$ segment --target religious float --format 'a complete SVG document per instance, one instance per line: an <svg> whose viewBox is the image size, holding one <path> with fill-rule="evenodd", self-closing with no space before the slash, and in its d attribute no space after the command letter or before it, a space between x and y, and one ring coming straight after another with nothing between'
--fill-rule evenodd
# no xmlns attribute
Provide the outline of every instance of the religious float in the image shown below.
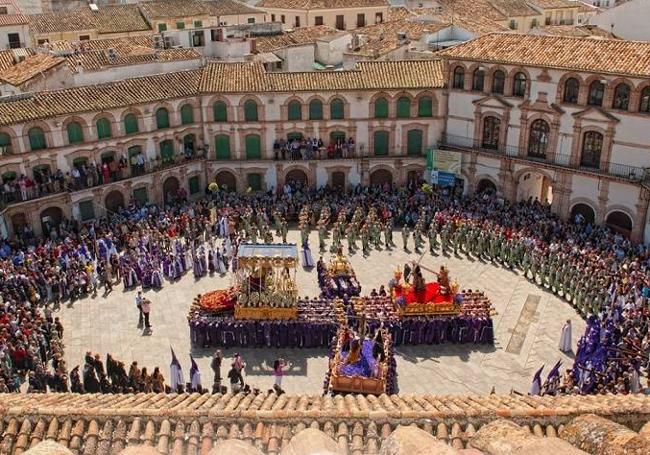
<svg viewBox="0 0 650 455"><path fill-rule="evenodd" d="M234 287L239 290L234 314L236 319L288 320L296 318L297 312L298 291L295 278L298 256L296 245L290 244L241 244L237 252L238 268L235 278Z"/></svg>
<svg viewBox="0 0 650 455"><path fill-rule="evenodd" d="M340 298L351 297L360 295L361 290L361 286L357 280L356 275L347 257L339 250L326 266L322 261L318 261L317 268L319 286L321 290L321 296L325 298Z"/></svg>
<svg viewBox="0 0 650 455"><path fill-rule="evenodd" d="M396 376L396 366L393 351L393 346L390 334L385 328L378 328L373 338L357 335L349 327L340 327L330 349L329 369L325 381L326 392L334 394L345 393L382 395L397 393Z"/></svg>
<svg viewBox="0 0 650 455"><path fill-rule="evenodd" d="M403 275L399 267L394 273L394 277L388 284L397 314L401 317L436 315L456 316L461 313L461 299L459 295L459 285L457 281L450 282L448 269L444 265L440 266L439 272L435 272L418 264L414 264L402 282ZM426 270L438 276L436 282L426 282L422 274L422 270ZM412 281L408 282L409 275L413 276Z"/></svg>

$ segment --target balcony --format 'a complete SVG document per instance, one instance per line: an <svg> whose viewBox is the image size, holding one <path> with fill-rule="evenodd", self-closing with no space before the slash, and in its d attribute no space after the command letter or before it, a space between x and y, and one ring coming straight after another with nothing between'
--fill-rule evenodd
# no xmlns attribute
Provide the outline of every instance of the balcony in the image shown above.
<svg viewBox="0 0 650 455"><path fill-rule="evenodd" d="M552 158L537 157L528 155L526 150L522 150L518 147L511 146L507 146L496 149L487 148L475 143L474 138L452 135L444 135L439 146L454 149L476 152L486 155L499 156L506 156L516 160L538 164L542 164L551 167L558 167L575 170L588 173L608 176L625 179L631 182L643 184L650 184L650 177L648 169L614 162L609 162L599 168L582 165L582 164L571 159L571 155L556 153Z"/></svg>

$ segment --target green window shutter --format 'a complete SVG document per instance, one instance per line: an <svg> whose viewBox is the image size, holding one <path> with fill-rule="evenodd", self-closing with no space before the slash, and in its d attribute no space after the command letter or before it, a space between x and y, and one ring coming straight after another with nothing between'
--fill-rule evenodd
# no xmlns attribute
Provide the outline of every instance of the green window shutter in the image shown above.
<svg viewBox="0 0 650 455"><path fill-rule="evenodd" d="M46 149L47 145L44 132L41 128L35 127L29 130L28 134L30 145L31 150L37 150Z"/></svg>
<svg viewBox="0 0 650 455"><path fill-rule="evenodd" d="M432 106L432 98L428 96L424 96L419 99L418 104L418 117L433 117Z"/></svg>
<svg viewBox="0 0 650 455"><path fill-rule="evenodd" d="M79 168L88 163L88 158L86 157L78 157L80 158L75 158L73 161L73 166Z"/></svg>
<svg viewBox="0 0 650 455"><path fill-rule="evenodd" d="M225 135L217 135L215 139L216 159L226 160L230 159L230 143L229 136Z"/></svg>
<svg viewBox="0 0 650 455"><path fill-rule="evenodd" d="M188 183L190 196L196 194L200 192L200 180L198 176L194 176L190 178L189 177Z"/></svg>
<svg viewBox="0 0 650 455"><path fill-rule="evenodd" d="M83 201L79 203L79 209L81 221L87 221L91 220L95 218L94 204L93 201Z"/></svg>
<svg viewBox="0 0 650 455"><path fill-rule="evenodd" d="M302 116L302 107L299 101L293 101L289 103L288 108L288 120L301 120Z"/></svg>
<svg viewBox="0 0 650 455"><path fill-rule="evenodd" d="M388 118L389 107L388 106L388 101L384 98L380 98L375 101L374 111L375 109L374 116L376 118Z"/></svg>
<svg viewBox="0 0 650 455"><path fill-rule="evenodd" d="M173 142L170 140L165 140L160 143L160 153L161 159L163 164L170 164L173 160L173 153L174 155Z"/></svg>
<svg viewBox="0 0 650 455"><path fill-rule="evenodd" d="M105 118L101 118L96 123L97 133L98 139L110 138L112 134L111 129L110 121Z"/></svg>
<svg viewBox="0 0 650 455"><path fill-rule="evenodd" d="M158 129L168 128L170 124L169 121L169 114L166 108L159 108L156 112L156 124Z"/></svg>
<svg viewBox="0 0 650 455"><path fill-rule="evenodd" d="M163 23L159 23L158 26L158 32L161 33L167 30L167 24Z"/></svg>
<svg viewBox="0 0 650 455"><path fill-rule="evenodd" d="M258 111L257 104L256 102L252 100L247 100L244 106L244 117L245 121L258 121Z"/></svg>
<svg viewBox="0 0 650 455"><path fill-rule="evenodd" d="M213 106L213 110L214 120L216 122L226 122L227 120L227 107L225 103L221 102L215 102Z"/></svg>
<svg viewBox="0 0 650 455"><path fill-rule="evenodd" d="M389 149L388 151L389 143L389 131L374 131L374 154L377 156L381 156L388 155Z"/></svg>
<svg viewBox="0 0 650 455"><path fill-rule="evenodd" d="M68 142L71 144L83 142L83 132L82 128L80 124L76 122L70 122L67 126Z"/></svg>
<svg viewBox="0 0 650 455"><path fill-rule="evenodd" d="M330 141L331 143L335 143L339 141L344 141L346 140L346 136L345 132L336 131L331 133L330 134Z"/></svg>
<svg viewBox="0 0 650 455"><path fill-rule="evenodd" d="M330 106L330 118L333 119L343 119L344 117L344 105L343 101L337 98L333 100Z"/></svg>
<svg viewBox="0 0 650 455"><path fill-rule="evenodd" d="M407 155L414 156L418 156L422 154L422 145L423 135L422 130L416 129L407 131Z"/></svg>
<svg viewBox="0 0 650 455"><path fill-rule="evenodd" d="M203 26L203 24L201 20L198 20L194 21L194 27L197 28L202 28Z"/></svg>
<svg viewBox="0 0 650 455"><path fill-rule="evenodd" d="M290 142L294 140L294 139L301 140L303 136L302 137L302 133L298 132L292 132L287 134L287 140Z"/></svg>
<svg viewBox="0 0 650 455"><path fill-rule="evenodd" d="M248 179L248 187L252 189L254 191L261 191L262 189L262 182L261 175L259 174L248 174L247 181Z"/></svg>
<svg viewBox="0 0 650 455"><path fill-rule="evenodd" d="M194 123L193 107L188 104L186 104L182 106L181 111L181 123L184 125Z"/></svg>
<svg viewBox="0 0 650 455"><path fill-rule="evenodd" d="M176 28L179 30L185 29L185 23L183 21L179 21L177 22L176 23Z"/></svg>
<svg viewBox="0 0 650 455"><path fill-rule="evenodd" d="M133 134L138 132L139 130L137 118L134 114L127 114L124 119L124 125L126 134Z"/></svg>
<svg viewBox="0 0 650 455"><path fill-rule="evenodd" d="M0 133L0 154L3 154L12 153L12 146L11 137L6 133Z"/></svg>
<svg viewBox="0 0 650 455"><path fill-rule="evenodd" d="M261 159L261 151L260 136L255 134L249 134L245 138L246 159Z"/></svg>
<svg viewBox="0 0 650 455"><path fill-rule="evenodd" d="M319 100L312 100L309 105L309 119L312 120L322 120L323 116L323 111L322 102Z"/></svg>
<svg viewBox="0 0 650 455"><path fill-rule="evenodd" d="M142 206L148 203L148 194L146 186L141 188L135 189L133 192L133 197L137 204Z"/></svg>
<svg viewBox="0 0 650 455"><path fill-rule="evenodd" d="M409 118L411 115L411 100L407 97L400 97L397 102L397 118Z"/></svg>

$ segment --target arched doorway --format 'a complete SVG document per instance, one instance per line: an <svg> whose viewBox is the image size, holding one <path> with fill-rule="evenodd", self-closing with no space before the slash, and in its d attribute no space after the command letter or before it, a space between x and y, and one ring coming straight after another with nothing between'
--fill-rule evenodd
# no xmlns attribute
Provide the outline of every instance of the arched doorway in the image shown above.
<svg viewBox="0 0 650 455"><path fill-rule="evenodd" d="M492 194L496 194L497 190L497 188L495 184L490 180L486 178L479 180L476 190L476 193L481 194L485 193Z"/></svg>
<svg viewBox="0 0 650 455"><path fill-rule="evenodd" d="M385 169L379 169L374 171L370 175L370 185L373 186L383 185L387 184L392 185L393 181L393 176L391 172Z"/></svg>
<svg viewBox="0 0 650 455"><path fill-rule="evenodd" d="M624 212L620 211L613 211L607 215L606 220L606 225L615 232L623 235L629 237L631 233L632 227L632 220L630 216Z"/></svg>
<svg viewBox="0 0 650 455"><path fill-rule="evenodd" d="M553 189L551 180L544 174L532 171L522 173L517 183L517 201L526 201L531 200L551 204L553 200Z"/></svg>
<svg viewBox="0 0 650 455"><path fill-rule="evenodd" d="M236 178L231 172L227 171L221 171L215 175L215 181L220 189L224 189L229 192L236 191Z"/></svg>
<svg viewBox="0 0 650 455"><path fill-rule="evenodd" d="M25 213L17 213L12 216L11 219L14 234L19 235L23 233L24 229L27 225L27 219Z"/></svg>
<svg viewBox="0 0 650 455"><path fill-rule="evenodd" d="M49 235L52 229L56 229L61 223L63 219L63 211L58 207L49 207L41 212L40 217L43 235Z"/></svg>
<svg viewBox="0 0 650 455"><path fill-rule="evenodd" d="M165 204L171 201L177 194L180 187L179 180L175 177L171 176L166 179L163 184L163 199Z"/></svg>
<svg viewBox="0 0 650 455"><path fill-rule="evenodd" d="M408 171L406 181L407 185L415 184L419 184L420 180L422 173L421 171L414 170Z"/></svg>
<svg viewBox="0 0 650 455"><path fill-rule="evenodd" d="M583 224L593 224L595 220L595 213L594 209L590 206L586 204L582 203L576 203L572 208L570 214L570 221L577 223L579 222Z"/></svg>
<svg viewBox="0 0 650 455"><path fill-rule="evenodd" d="M285 178L285 182L291 185L296 184L301 185L299 186L306 187L308 184L308 177L306 173L301 169L293 169L286 174Z"/></svg>
<svg viewBox="0 0 650 455"><path fill-rule="evenodd" d="M339 189L344 190L346 189L346 176L344 172L340 171L336 171L332 173L331 180L332 187L335 189Z"/></svg>
<svg viewBox="0 0 650 455"><path fill-rule="evenodd" d="M110 217L119 211L119 209L124 207L125 205L124 201L124 197L121 192L117 190L113 190L106 196L105 201L105 207L108 212L107 215Z"/></svg>

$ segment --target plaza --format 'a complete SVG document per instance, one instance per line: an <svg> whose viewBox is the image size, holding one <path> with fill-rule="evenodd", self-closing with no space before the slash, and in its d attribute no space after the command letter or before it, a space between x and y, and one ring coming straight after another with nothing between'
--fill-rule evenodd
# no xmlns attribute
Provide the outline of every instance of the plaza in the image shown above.
<svg viewBox="0 0 650 455"><path fill-rule="evenodd" d="M349 258L362 286L362 296L387 284L397 266L414 260L435 271L443 264L449 268L452 279L458 279L463 289L477 289L486 293L496 311L494 317L495 345L453 344L409 346L398 346L396 351L399 390L401 394L487 394L494 388L497 393L508 394L512 389L526 394L534 372L544 363L547 371L559 360L563 361L562 371L572 365L572 357L557 350L561 328L567 318L572 320L574 352L579 334L584 333L585 323L567 302L532 283L519 273L463 256L433 256L395 248L391 250L374 250L365 259L360 252ZM60 317L64 327L65 358L70 369L82 363L86 351L98 353L103 357L108 353L128 366L133 360L150 371L157 365L168 378L172 346L182 365L186 381L189 380L190 351L201 369L203 387L212 386L211 358L214 349L191 350L187 315L193 296L212 290L227 287L231 282L231 274L207 276L195 281L191 271L174 283L166 282L160 291L150 290L144 293L152 302L152 334L146 334L137 327L138 311L134 302L137 290L124 292L121 283L105 298L102 289L97 296L64 303L55 314ZM327 367L327 349L297 349L233 348L222 349L225 359L222 365L222 377L228 372L230 358L237 352L246 360L245 381L252 387L267 391L273 383L271 368L274 360L279 357L287 359L292 365L285 374L284 387L287 392L317 395L323 393L323 380ZM297 276L300 296L317 296L319 291L315 270L306 270L299 266ZM299 242L300 234L297 230L290 230L288 242ZM312 232L310 240L312 246L317 245L317 234ZM329 260L329 252L323 259Z"/></svg>

